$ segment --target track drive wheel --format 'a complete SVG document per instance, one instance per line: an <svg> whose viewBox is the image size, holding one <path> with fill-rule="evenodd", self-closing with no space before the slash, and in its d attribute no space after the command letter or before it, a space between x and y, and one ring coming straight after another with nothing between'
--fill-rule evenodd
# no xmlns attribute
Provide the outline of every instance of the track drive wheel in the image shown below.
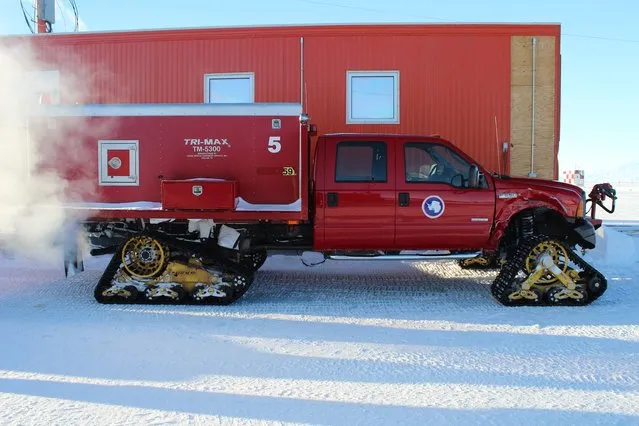
<svg viewBox="0 0 639 426"><path fill-rule="evenodd" d="M130 238L125 242L121 251L121 262L126 272L133 277L145 279L159 276L165 270L169 257L169 252L168 247L153 237L146 235L137 235Z"/></svg>
<svg viewBox="0 0 639 426"><path fill-rule="evenodd" d="M516 249L513 254L509 257L491 286L491 291L494 297L501 303L508 306L527 305L567 305L576 306L589 304L603 293L606 287L606 280L600 273L584 261L563 242L557 239L544 236L536 236L527 240Z"/></svg>

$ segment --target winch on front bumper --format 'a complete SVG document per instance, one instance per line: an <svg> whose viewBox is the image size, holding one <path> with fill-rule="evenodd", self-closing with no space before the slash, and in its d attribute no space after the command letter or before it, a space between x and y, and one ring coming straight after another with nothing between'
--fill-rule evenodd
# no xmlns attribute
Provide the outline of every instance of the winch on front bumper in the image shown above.
<svg viewBox="0 0 639 426"><path fill-rule="evenodd" d="M584 192L582 192L584 211L590 202L590 210L584 212L584 217L568 221L571 228L572 238L579 246L585 249L593 249L596 245L596 230L602 226L602 219L596 219L596 213L597 205L610 214L614 213L617 199L616 190L608 183L603 183L594 185L587 200ZM612 202L609 208L603 202L609 197Z"/></svg>

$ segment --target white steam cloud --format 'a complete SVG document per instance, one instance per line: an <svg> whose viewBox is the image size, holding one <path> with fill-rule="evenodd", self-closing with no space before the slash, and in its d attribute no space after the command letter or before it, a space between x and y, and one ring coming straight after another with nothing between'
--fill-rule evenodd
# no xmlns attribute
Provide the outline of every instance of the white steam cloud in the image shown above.
<svg viewBox="0 0 639 426"><path fill-rule="evenodd" d="M76 118L62 120L38 117L40 102L48 98L52 102L70 100L82 100L90 89L84 77L90 74L65 58L65 68L58 72L55 65L40 61L29 43L15 39L0 39L0 247L4 250L44 261L54 261L60 258L64 231L76 218L64 208L67 203L80 201L82 194L90 193L94 180L90 178L86 166L87 159L94 157L95 148L91 149L82 138L91 130L83 125L83 120ZM69 181L65 175L73 170L76 175Z"/></svg>

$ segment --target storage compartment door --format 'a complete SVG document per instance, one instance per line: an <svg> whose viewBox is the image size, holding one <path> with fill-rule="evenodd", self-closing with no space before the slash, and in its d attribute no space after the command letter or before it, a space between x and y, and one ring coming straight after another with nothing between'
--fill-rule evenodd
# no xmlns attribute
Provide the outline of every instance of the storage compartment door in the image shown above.
<svg viewBox="0 0 639 426"><path fill-rule="evenodd" d="M135 186L139 185L139 141L135 140L110 141L98 140L99 163L99 184L102 186Z"/></svg>

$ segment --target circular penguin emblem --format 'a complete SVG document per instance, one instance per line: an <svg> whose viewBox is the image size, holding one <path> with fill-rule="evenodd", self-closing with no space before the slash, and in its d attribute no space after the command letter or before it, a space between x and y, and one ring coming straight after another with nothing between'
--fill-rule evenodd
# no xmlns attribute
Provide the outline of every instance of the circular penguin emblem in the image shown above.
<svg viewBox="0 0 639 426"><path fill-rule="evenodd" d="M445 210L445 204L441 197L434 195L426 197L422 204L422 211L428 218L433 219L440 218L438 217L442 216Z"/></svg>

